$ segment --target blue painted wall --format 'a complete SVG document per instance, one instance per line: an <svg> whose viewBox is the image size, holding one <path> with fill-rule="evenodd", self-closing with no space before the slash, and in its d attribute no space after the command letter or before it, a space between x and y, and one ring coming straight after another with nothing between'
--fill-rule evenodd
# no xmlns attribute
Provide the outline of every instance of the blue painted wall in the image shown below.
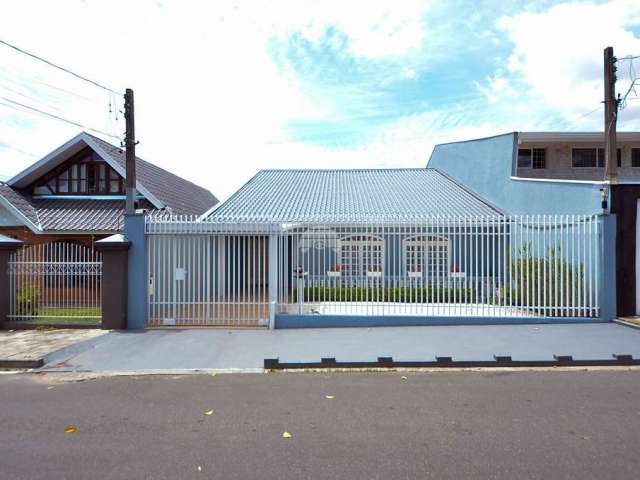
<svg viewBox="0 0 640 480"><path fill-rule="evenodd" d="M147 298L147 261L145 231L144 214L126 214L124 218L125 238L131 242L128 258L128 291L127 324L127 329L141 329L145 327Z"/></svg>
<svg viewBox="0 0 640 480"><path fill-rule="evenodd" d="M561 182L549 182L518 180L511 180L514 154L517 148L515 132L489 138L445 144L435 146L427 166L440 170L500 208L511 214L597 214L602 212L599 185Z"/></svg>

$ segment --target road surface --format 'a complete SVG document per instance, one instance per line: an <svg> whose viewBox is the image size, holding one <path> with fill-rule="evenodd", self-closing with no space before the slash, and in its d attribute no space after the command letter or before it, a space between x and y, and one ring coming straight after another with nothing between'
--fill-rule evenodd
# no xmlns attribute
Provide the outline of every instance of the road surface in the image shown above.
<svg viewBox="0 0 640 480"><path fill-rule="evenodd" d="M596 371L478 372L303 373L122 377L71 382L58 375L0 375L0 468L2 479L137 479L217 478L222 479L448 479L604 478L635 479L640 471L640 369ZM64 433L71 424L77 429L74 433Z"/></svg>

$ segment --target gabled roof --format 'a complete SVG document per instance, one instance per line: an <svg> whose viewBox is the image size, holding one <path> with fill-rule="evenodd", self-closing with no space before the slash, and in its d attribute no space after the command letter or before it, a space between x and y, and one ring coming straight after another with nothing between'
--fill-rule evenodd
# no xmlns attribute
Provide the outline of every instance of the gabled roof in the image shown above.
<svg viewBox="0 0 640 480"><path fill-rule="evenodd" d="M34 232L102 232L109 233L121 231L123 226L124 202L121 198L80 198L73 196L66 198L42 198L30 195L26 188L33 182L84 148L90 147L121 176L126 178L126 164L124 151L96 137L83 132L21 172L6 183L0 182L0 204ZM139 158L136 158L137 186L138 192L143 198L140 206L156 213L202 215L219 202L209 191Z"/></svg>
<svg viewBox="0 0 640 480"><path fill-rule="evenodd" d="M399 222L406 218L442 215L502 215L500 211L478 196L435 169L416 168L412 169L315 170L262 170L232 196L213 210L207 218L213 221L228 222L285 222L374 221Z"/></svg>
<svg viewBox="0 0 640 480"><path fill-rule="evenodd" d="M202 214L219 202L216 197L207 190L197 185L137 157L136 159L137 189L156 209L166 208L176 214ZM125 154L123 150L88 133L82 132L74 138L15 176L6 183L11 187L18 188L25 188L35 180L57 166L75 153L88 146L94 150L106 162L124 178L126 178L126 165Z"/></svg>

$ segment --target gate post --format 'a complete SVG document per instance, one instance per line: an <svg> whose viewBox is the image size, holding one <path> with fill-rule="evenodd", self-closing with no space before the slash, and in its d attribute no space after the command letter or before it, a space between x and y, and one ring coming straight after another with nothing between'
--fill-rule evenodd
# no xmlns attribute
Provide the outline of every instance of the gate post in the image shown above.
<svg viewBox="0 0 640 480"><path fill-rule="evenodd" d="M102 276L101 283L102 295L101 299L102 329L127 329L127 299L128 253L131 243L120 234L117 234L95 242L95 249L102 253Z"/></svg>
<svg viewBox="0 0 640 480"><path fill-rule="evenodd" d="M617 316L616 263L616 215L610 214L605 214L601 216L601 245L599 262L600 274L599 282L600 316L601 320L608 321L614 320Z"/></svg>
<svg viewBox="0 0 640 480"><path fill-rule="evenodd" d="M23 246L24 242L0 234L0 328L2 327L8 316L10 311L10 300L11 283L9 272L8 273L9 262L11 254L19 249Z"/></svg>
<svg viewBox="0 0 640 480"><path fill-rule="evenodd" d="M125 236L131 245L128 254L128 289L127 312L127 329L143 329L146 321L148 295L147 274L147 260L145 230L145 217L143 213L125 214L124 220Z"/></svg>
<svg viewBox="0 0 640 480"><path fill-rule="evenodd" d="M268 260L269 278L268 282L269 304L268 303L269 311L269 329L275 329L275 313L276 308L278 287L277 283L278 277L277 273L278 271L278 248L277 244L278 238L274 233L269 236Z"/></svg>

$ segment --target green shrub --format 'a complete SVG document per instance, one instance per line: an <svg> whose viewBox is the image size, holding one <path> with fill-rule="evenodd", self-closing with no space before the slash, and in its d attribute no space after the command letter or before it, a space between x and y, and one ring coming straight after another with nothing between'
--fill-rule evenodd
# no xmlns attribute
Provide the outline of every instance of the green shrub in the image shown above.
<svg viewBox="0 0 640 480"><path fill-rule="evenodd" d="M19 289L16 296L16 314L24 316L36 316L40 306L40 289L34 285L26 285Z"/></svg>
<svg viewBox="0 0 640 480"><path fill-rule="evenodd" d="M470 288L435 288L385 287L305 287L303 290L305 302L319 302L324 301L353 302L371 301L380 302L424 303L454 301L462 303L472 303L475 296L475 290ZM298 289L292 289L293 300L297 301Z"/></svg>

